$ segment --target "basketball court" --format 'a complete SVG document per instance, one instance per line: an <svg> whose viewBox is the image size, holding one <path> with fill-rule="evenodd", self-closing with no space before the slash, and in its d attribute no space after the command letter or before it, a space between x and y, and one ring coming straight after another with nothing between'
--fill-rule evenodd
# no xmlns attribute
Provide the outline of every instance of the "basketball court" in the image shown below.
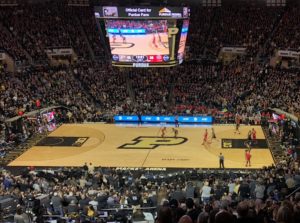
<svg viewBox="0 0 300 223"><path fill-rule="evenodd" d="M9 164L9 166L51 166L55 167L68 166L83 166L85 162L91 163L95 166L110 167L140 167L163 168L219 168L219 153L222 152L225 158L225 168L245 168L245 145L248 131L255 127L257 134L257 141L253 146L251 152L252 156L250 168L260 168L274 164L274 161L271 153L267 146L264 134L260 126L241 126L240 130L242 134L234 134L234 125L222 126L213 126L217 139L202 146L203 137L205 129L209 129L208 130L210 140L211 126L190 126L178 128L179 133L177 138L175 138L172 131L172 127L167 127L166 138L160 137L160 132L161 126L122 126L110 124L64 124L16 159Z"/></svg>

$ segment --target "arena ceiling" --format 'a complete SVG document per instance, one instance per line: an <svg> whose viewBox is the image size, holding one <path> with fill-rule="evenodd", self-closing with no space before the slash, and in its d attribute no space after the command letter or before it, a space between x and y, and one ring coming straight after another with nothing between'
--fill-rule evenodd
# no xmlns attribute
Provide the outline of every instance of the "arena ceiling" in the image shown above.
<svg viewBox="0 0 300 223"><path fill-rule="evenodd" d="M177 6L190 5L201 4L204 2L213 1L217 1L215 0L0 0L0 5L9 5L9 3L13 3L17 5L22 5L27 3L32 4L43 2L59 1L60 2L64 1L66 4L70 2L80 2L84 4L93 6L96 5L117 5L121 6L136 5L154 5L159 6L164 5ZM230 5L234 4L245 5L266 5L266 0L217 0L220 1L222 5ZM300 0L286 0L287 4L299 5L300 4Z"/></svg>

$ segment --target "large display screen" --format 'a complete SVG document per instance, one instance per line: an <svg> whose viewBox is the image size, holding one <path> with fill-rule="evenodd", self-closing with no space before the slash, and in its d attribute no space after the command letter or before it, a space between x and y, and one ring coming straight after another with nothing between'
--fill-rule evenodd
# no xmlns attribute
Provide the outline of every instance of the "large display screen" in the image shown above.
<svg viewBox="0 0 300 223"><path fill-rule="evenodd" d="M142 6L119 7L115 6L95 6L95 16L99 31L101 40L104 40L111 53L110 57L113 66L126 67L166 67L175 66L182 62L184 57L185 45L188 30L190 11L189 7L172 7L166 6L162 7Z"/></svg>
<svg viewBox="0 0 300 223"><path fill-rule="evenodd" d="M179 46L178 51L178 56L179 64L182 63L183 60L185 55L185 49L187 37L189 25L189 20L185 20L184 19L183 24L181 31Z"/></svg>
<svg viewBox="0 0 300 223"><path fill-rule="evenodd" d="M147 62L149 63L168 62L170 58L170 54L168 36L168 27L167 20L106 20L106 30L109 38L112 60L116 62L122 62L143 63Z"/></svg>

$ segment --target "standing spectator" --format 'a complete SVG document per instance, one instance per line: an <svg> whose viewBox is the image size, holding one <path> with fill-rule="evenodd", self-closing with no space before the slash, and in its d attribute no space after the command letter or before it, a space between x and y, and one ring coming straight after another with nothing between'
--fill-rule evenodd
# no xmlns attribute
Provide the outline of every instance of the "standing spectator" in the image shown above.
<svg viewBox="0 0 300 223"><path fill-rule="evenodd" d="M54 192L54 193L51 199L51 203L53 207L54 213L58 214L62 216L63 216L62 200L61 196L59 196L57 192Z"/></svg>
<svg viewBox="0 0 300 223"><path fill-rule="evenodd" d="M263 183L262 179L259 178L255 188L255 197L258 199L264 200L262 199L264 199L265 191L265 185Z"/></svg>
<svg viewBox="0 0 300 223"><path fill-rule="evenodd" d="M206 204L210 201L211 193L211 187L209 185L208 181L205 181L204 185L201 189L200 194L201 192L201 198L203 203Z"/></svg>
<svg viewBox="0 0 300 223"><path fill-rule="evenodd" d="M186 196L184 192L178 184L176 187L176 190L172 193L171 194L171 199L174 199L180 202L183 201Z"/></svg>
<svg viewBox="0 0 300 223"><path fill-rule="evenodd" d="M188 183L187 181L186 192L186 197L189 198L194 198L195 194L195 188L193 184L193 182L189 181Z"/></svg>
<svg viewBox="0 0 300 223"><path fill-rule="evenodd" d="M250 188L248 182L245 180L244 179L240 186L238 192L239 190L239 195L242 200L247 199L250 197Z"/></svg>

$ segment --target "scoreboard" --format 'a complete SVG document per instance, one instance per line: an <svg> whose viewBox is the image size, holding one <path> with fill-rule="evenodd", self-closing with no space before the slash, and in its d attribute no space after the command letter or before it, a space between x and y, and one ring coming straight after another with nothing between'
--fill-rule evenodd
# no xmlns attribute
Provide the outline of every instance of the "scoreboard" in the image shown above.
<svg viewBox="0 0 300 223"><path fill-rule="evenodd" d="M112 66L131 67L158 67L175 66L183 62L185 54L185 45L187 37L189 25L190 9L187 7L148 7L144 6L130 7L102 6L94 7L96 21L100 31L105 36L106 43L110 48Z"/></svg>

